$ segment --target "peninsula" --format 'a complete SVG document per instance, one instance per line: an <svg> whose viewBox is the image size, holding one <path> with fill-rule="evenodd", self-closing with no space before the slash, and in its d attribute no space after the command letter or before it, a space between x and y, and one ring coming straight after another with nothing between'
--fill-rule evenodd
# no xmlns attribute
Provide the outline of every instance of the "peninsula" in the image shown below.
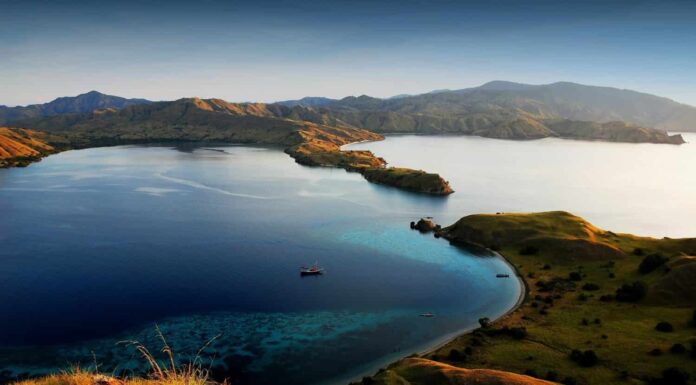
<svg viewBox="0 0 696 385"><path fill-rule="evenodd" d="M681 379L696 375L693 364L696 353L695 327L696 238L680 239L660 239L615 233L597 228L583 219L566 212L544 212L546 213L474 215L465 217L448 227L437 230L436 234L456 245L496 250L515 266L526 282L528 290L525 302L514 312L495 323L482 317L480 329L460 337L424 356L404 359L364 380L362 384L417 384L478 383L489 384L508 383L500 377L496 380L475 382L477 371L482 368L528 375L527 384L545 383L539 379L565 384L622 384L645 381L654 384L682 384Z"/></svg>

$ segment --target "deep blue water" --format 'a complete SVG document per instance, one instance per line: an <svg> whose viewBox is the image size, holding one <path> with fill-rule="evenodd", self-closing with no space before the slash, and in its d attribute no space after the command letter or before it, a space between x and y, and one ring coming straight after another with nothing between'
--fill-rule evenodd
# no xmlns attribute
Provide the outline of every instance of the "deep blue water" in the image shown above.
<svg viewBox="0 0 696 385"><path fill-rule="evenodd" d="M409 221L444 210L448 198L422 196L368 183L358 175L341 170L301 167L279 150L236 146L188 148L126 146L65 152L23 169L0 170L0 372L6 377L55 371L76 363L92 365L95 356L103 371L129 372L145 370L145 362L119 341L136 338L156 350L155 323L184 360L213 337L220 335L204 353L218 376L231 376L240 384L300 384L341 382L394 359L422 349L459 330L476 325L479 317L498 317L514 305L521 291L517 280L495 279L497 272L511 272L500 258L474 255L431 236L409 230ZM298 267L318 261L326 270L325 276L300 278ZM437 313L435 318L418 317L423 312Z"/></svg>

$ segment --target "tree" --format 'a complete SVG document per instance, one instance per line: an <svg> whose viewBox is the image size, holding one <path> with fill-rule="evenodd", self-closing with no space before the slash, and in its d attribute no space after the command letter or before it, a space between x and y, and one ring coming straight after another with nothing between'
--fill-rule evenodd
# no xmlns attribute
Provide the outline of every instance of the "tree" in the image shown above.
<svg viewBox="0 0 696 385"><path fill-rule="evenodd" d="M490 319L487 317L482 317L484 318L480 318L478 321L481 327L482 328L486 328L490 326Z"/></svg>
<svg viewBox="0 0 696 385"><path fill-rule="evenodd" d="M655 330L662 332L672 332L674 329L672 324L668 322L664 321L660 321L655 327Z"/></svg>
<svg viewBox="0 0 696 385"><path fill-rule="evenodd" d="M639 266L639 272L642 274L647 274L655 270L666 263L668 259L661 254L655 253L647 256L643 259Z"/></svg>
<svg viewBox="0 0 696 385"><path fill-rule="evenodd" d="M636 302L642 299L646 296L647 292L647 287L643 282L637 281L630 284L625 284L616 290L615 300L622 302Z"/></svg>

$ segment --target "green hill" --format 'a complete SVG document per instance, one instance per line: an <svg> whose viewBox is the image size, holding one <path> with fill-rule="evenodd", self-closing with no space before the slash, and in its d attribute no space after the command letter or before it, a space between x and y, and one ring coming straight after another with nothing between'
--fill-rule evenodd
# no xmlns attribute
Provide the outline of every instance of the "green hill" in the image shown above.
<svg viewBox="0 0 696 385"><path fill-rule="evenodd" d="M436 233L455 244L465 246L483 246L499 251L516 269L528 288L525 300L516 311L492 323L482 320L483 327L460 337L417 359L408 358L387 367L362 383L383 385L416 384L442 385L457 383L452 377L461 368L465 374L470 370L489 369L517 373L565 384L593 385L652 384L672 384L672 375L678 372L696 378L696 344L694 323L696 268L695 258L684 256L696 254L696 238L676 239L642 237L603 230L581 218L566 212L556 211L540 213L504 213L467 216Z"/></svg>

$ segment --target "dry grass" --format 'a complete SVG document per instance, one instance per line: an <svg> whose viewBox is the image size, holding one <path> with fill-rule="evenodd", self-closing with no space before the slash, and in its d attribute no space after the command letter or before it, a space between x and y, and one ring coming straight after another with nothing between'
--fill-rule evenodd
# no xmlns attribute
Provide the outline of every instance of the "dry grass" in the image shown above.
<svg viewBox="0 0 696 385"><path fill-rule="evenodd" d="M122 344L133 347L149 365L150 371L147 377L116 378L99 372L99 364L95 361L93 370L85 370L77 366L68 371L43 377L16 382L14 385L204 385L215 384L209 377L209 369L203 366L201 359L201 354L218 336L211 339L200 348L192 361L184 364L177 364L175 354L160 329L156 325L156 332L162 343L161 351L164 355L164 360L158 359L148 348L138 341L123 341Z"/></svg>

